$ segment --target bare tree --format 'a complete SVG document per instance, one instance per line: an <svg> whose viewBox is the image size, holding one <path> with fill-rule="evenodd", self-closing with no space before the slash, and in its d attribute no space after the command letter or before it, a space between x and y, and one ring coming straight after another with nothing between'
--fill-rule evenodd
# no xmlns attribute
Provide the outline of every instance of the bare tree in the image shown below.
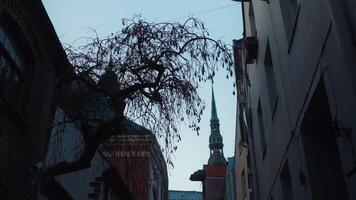
<svg viewBox="0 0 356 200"><path fill-rule="evenodd" d="M102 39L97 36L85 38L84 44L76 48L69 46L66 50L74 71L70 76L66 75L64 82L67 86L63 88L59 99L67 117L62 118L56 121L57 126L71 122L78 125L84 140L84 147L76 161L70 162L62 162L45 170L44 177L49 178L89 167L95 152L101 143L105 142L109 137L119 134L124 130L123 121L130 120L138 122L152 131L156 136L164 141L167 162L172 165L170 154L176 149L176 145L180 140L180 134L177 129L177 125L182 122L186 123L199 134L199 124L205 106L197 92L198 84L203 81L212 80L218 67L226 67L228 76L232 76L232 59L230 50L222 41L212 39L201 21L195 18L190 18L183 23L150 23L137 16L131 19L122 19L123 27L122 31Z"/></svg>

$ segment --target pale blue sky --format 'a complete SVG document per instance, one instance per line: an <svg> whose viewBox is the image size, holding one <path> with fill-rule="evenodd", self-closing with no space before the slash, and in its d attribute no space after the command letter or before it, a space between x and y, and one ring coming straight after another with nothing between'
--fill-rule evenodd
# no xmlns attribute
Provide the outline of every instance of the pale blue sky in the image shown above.
<svg viewBox="0 0 356 200"><path fill-rule="evenodd" d="M89 28L93 28L97 30L100 35L105 35L121 30L121 18L130 18L135 14L142 14L143 19L152 20L158 22L176 20L176 19L183 20L185 16L189 16L196 13L201 13L194 16L205 22L206 26L214 38L222 39L228 44L232 44L232 39L239 39L242 35L242 30L241 9L239 4L229 0L145 0L42 0L56 30L61 42L72 44L78 37L89 35ZM174 156L174 168L169 169L169 189L178 190L191 190L202 191L201 183L195 182L191 182L189 179L190 174L202 168L203 164L206 164L209 157L208 140L210 132L209 122L210 116L211 92L211 83L207 83L200 86L199 93L205 101L207 106L201 124L201 135L197 136L195 132L188 128L183 126L179 130L182 136L182 142L178 144L178 149ZM234 155L234 148L236 112L236 96L232 96L233 86L233 79L226 79L226 74L224 70L220 70L217 74L214 86L215 90L215 95L221 132L224 139L224 152L226 157L230 157Z"/></svg>

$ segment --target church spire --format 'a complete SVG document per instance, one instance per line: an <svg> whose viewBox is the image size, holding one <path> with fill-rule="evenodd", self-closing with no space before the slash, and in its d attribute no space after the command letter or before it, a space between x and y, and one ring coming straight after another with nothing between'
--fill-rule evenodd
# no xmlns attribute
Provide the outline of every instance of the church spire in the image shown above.
<svg viewBox="0 0 356 200"><path fill-rule="evenodd" d="M212 88L212 101L210 125L211 129L211 133L209 139L209 141L210 157L208 161L208 165L224 165L226 164L226 160L223 153L223 139L220 133L220 130L219 125L220 127L219 120L217 114L214 92L213 87Z"/></svg>

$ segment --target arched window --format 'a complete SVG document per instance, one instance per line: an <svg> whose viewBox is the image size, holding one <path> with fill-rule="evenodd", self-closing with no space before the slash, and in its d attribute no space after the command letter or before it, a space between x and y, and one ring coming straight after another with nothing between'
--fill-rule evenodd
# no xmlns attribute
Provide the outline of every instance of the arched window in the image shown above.
<svg viewBox="0 0 356 200"><path fill-rule="evenodd" d="M0 19L0 99L4 101L8 104L20 114L23 116L25 114L27 101L29 85L28 74L28 67L29 63L26 55L24 39L21 35L19 30L7 18L5 14L3 14Z"/></svg>

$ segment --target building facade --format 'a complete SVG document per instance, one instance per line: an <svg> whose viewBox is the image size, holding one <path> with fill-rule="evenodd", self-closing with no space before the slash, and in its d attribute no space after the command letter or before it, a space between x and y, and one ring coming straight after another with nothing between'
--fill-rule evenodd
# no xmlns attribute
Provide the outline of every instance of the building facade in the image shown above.
<svg viewBox="0 0 356 200"><path fill-rule="evenodd" d="M236 181L235 172L235 157L228 157L228 163L226 167L225 190L225 195L224 200L236 200L236 186L235 179Z"/></svg>
<svg viewBox="0 0 356 200"><path fill-rule="evenodd" d="M59 71L68 65L68 61L47 14L40 0L29 1L21 0L0 0L0 147L0 199L36 199L38 185L36 165L43 160L46 152L50 133L51 122L54 114L53 104L56 84L59 80Z"/></svg>
<svg viewBox="0 0 356 200"><path fill-rule="evenodd" d="M209 137L209 142L210 156L208 160L208 164L204 165L202 169L195 172L190 176L190 181L198 181L202 182L203 186L203 200L223 200L225 197L226 187L225 189L226 176L228 168L227 166L227 162L224 156L223 149L223 138L220 132L220 124L218 119L214 93L212 88L212 106L210 124L211 129L211 133Z"/></svg>
<svg viewBox="0 0 356 200"><path fill-rule="evenodd" d="M132 200L134 199L127 186L112 164L102 155L100 151L97 151L92 159L88 168L82 169L77 171L56 176L51 180L47 180L41 184L40 193L40 200L75 200L79 199L98 200ZM76 161L84 148L84 140L80 129L75 122L68 123L62 126L53 126L48 150L43 169L46 169L64 161L71 162ZM64 115L69 116L58 106L55 116L54 123L61 120Z"/></svg>
<svg viewBox="0 0 356 200"><path fill-rule="evenodd" d="M40 200L67 200L78 199L101 200L166 200L168 197L168 178L166 164L158 143L155 136L147 129L129 120L124 120L120 134L109 138L108 141L101 145L92 159L89 167L81 170L56 176L53 180L47 181L40 188L41 196ZM53 126L52 133L44 168L44 170L64 161L69 162L77 161L84 148L84 139L80 129L74 120L73 122L68 122L63 126ZM62 122L62 117L69 117L59 106L55 116L55 121Z"/></svg>
<svg viewBox="0 0 356 200"><path fill-rule="evenodd" d="M185 191L169 190L168 193L168 200L202 200L202 192L192 191Z"/></svg>
<svg viewBox="0 0 356 200"><path fill-rule="evenodd" d="M128 186L129 190L133 195L134 199L147 200L166 200L168 197L168 178L166 162L165 161L156 137L147 129L130 121L125 121L126 131L118 135L112 137L101 147L101 151L106 158L110 161L117 172L122 178L125 184Z"/></svg>
<svg viewBox="0 0 356 200"><path fill-rule="evenodd" d="M79 199L98 200L134 200L133 196L130 192L120 176L108 160L106 160L104 156L97 152L94 157L89 168L66 174L57 176L54 180L48 181L41 188L41 192L39 200L75 200Z"/></svg>
<svg viewBox="0 0 356 200"><path fill-rule="evenodd" d="M251 107L249 103L249 84L250 84L246 70L246 65L242 65L243 46L243 40L233 40L233 51L234 55L236 80L235 81L237 84L237 106L236 111L237 115L236 118L235 141L235 156L238 162L235 164L236 188L236 196L237 200L251 200L258 199L258 181L257 177L252 175L257 173L256 167L256 163L254 153L254 142L252 133L251 114Z"/></svg>
<svg viewBox="0 0 356 200"><path fill-rule="evenodd" d="M291 199L304 199L308 200L325 199L356 199L356 193L354 189L356 185L356 137L354 133L356 126L356 81L355 77L356 73L356 15L353 9L356 5L355 1L347 0L343 1L271 0L250 0L242 2L242 8L244 27L243 39L239 40L240 46L238 53L236 71L238 76L242 76L248 84L237 82L238 88L245 101L238 113L246 119L248 153L251 163L253 186L253 191L257 193L256 199L266 200Z"/></svg>

